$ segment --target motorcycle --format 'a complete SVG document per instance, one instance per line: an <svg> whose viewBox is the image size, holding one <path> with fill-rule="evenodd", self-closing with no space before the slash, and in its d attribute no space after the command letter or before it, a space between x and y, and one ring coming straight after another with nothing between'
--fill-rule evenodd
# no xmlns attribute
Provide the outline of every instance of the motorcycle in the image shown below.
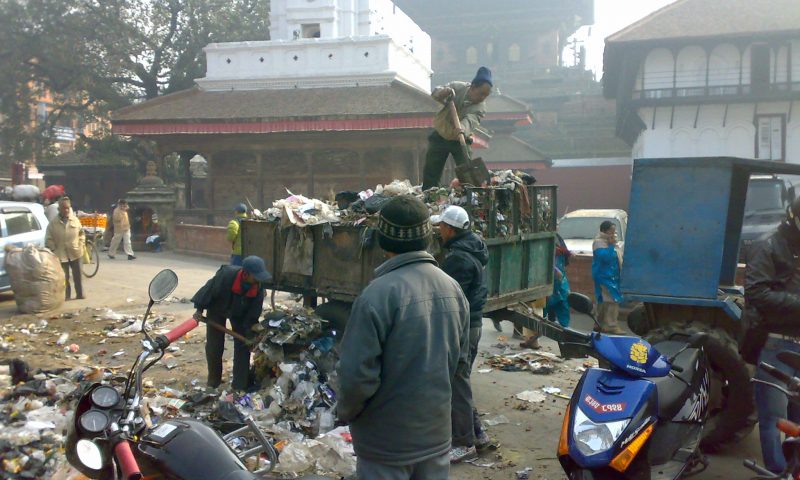
<svg viewBox="0 0 800 480"><path fill-rule="evenodd" d="M782 443L782 450L787 461L787 465L784 471L778 474L772 472L762 467L752 460L743 461L744 466L758 474L755 480L793 480L800 479L800 426L786 419L780 419L777 423L777 428L786 435L785 439ZM760 383L776 389L784 393L790 402L800 403L800 378L791 376L764 362L760 362L758 366L787 386L786 388L774 383L758 379L751 379L755 383ZM800 370L800 354L788 351L782 351L777 354L778 360L795 370Z"/></svg>
<svg viewBox="0 0 800 480"><path fill-rule="evenodd" d="M148 426L141 408L143 404L143 374L160 360L170 344L198 326L199 320L194 318L185 321L166 334L152 338L146 330L146 321L154 304L168 297L177 286L178 278L174 272L168 269L156 274L149 286L149 302L142 324L142 351L136 358L122 389L106 384L96 383L87 388L78 402L66 439L66 455L69 463L90 479L107 479L140 480L143 476L176 480L204 479L211 480L248 480L260 478L277 464L277 452L251 418L246 418L246 425L223 436L207 425L197 420L184 418L169 419L153 427ZM260 459L262 452L269 458L265 466L252 472L244 465L249 458Z"/></svg>
<svg viewBox="0 0 800 480"><path fill-rule="evenodd" d="M637 337L604 334L599 332L584 333L565 328L559 344L563 358L596 357L605 368L590 368L584 372L565 411L557 452L562 467L570 480L607 480L614 479L671 480L698 473L706 468L707 462L698 449L708 410L710 373L702 346L705 334L696 334L683 341L669 340L653 345ZM589 316L598 324L592 313L592 301L584 295L571 292L567 300L573 309Z"/></svg>

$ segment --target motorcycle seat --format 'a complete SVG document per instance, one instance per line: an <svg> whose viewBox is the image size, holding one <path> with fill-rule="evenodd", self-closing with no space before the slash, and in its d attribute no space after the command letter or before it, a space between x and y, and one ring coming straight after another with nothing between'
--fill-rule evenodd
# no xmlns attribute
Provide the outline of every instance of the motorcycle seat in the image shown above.
<svg viewBox="0 0 800 480"><path fill-rule="evenodd" d="M692 391L690 386L698 364L700 350L691 348L678 355L672 363L676 367L682 371L673 370L668 376L647 378L655 384L657 390L659 417L664 420L671 420L677 415ZM668 357L673 355L686 344L679 342L663 342L655 346L661 354ZM662 345L665 344L677 344L677 348L673 345Z"/></svg>

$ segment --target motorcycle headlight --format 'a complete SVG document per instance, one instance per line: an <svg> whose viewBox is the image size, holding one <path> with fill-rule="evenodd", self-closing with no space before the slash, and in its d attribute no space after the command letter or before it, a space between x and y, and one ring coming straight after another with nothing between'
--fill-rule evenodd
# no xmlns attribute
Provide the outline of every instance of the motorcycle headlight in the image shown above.
<svg viewBox="0 0 800 480"><path fill-rule="evenodd" d="M83 465L92 470L102 470L104 462L102 453L99 447L92 441L85 439L80 439L76 445L76 452L79 459Z"/></svg>
<svg viewBox="0 0 800 480"><path fill-rule="evenodd" d="M629 423L631 419L602 423L596 423L590 419L582 412L580 408L575 408L576 412L573 429L573 437L580 452L588 456L597 454L610 449L625 429Z"/></svg>

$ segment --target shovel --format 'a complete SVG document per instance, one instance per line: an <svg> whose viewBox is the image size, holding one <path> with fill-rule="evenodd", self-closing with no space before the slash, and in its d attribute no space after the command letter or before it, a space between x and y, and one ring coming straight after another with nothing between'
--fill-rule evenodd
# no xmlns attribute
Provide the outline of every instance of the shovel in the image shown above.
<svg viewBox="0 0 800 480"><path fill-rule="evenodd" d="M467 144L463 132L459 132L459 142L466 158L467 162L456 166L455 171L458 178L462 183L480 186L484 183L488 183L491 178L491 174L480 157L473 159L471 157L471 149ZM451 121L456 131L461 129L456 107L452 98L447 103Z"/></svg>
<svg viewBox="0 0 800 480"><path fill-rule="evenodd" d="M253 339L249 339L244 336L216 323L207 321L207 317L194 317L204 323L209 327L213 328L219 331L227 334L241 341L249 347L251 347L259 342Z"/></svg>

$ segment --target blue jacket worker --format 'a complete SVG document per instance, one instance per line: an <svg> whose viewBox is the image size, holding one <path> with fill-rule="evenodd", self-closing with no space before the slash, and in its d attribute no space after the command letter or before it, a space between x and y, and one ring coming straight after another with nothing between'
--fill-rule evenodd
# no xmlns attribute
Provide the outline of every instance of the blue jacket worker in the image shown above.
<svg viewBox="0 0 800 480"><path fill-rule="evenodd" d="M622 260L620 251L617 246L616 227L613 222L606 220L601 223L599 235L594 239L592 248L593 252L592 272L595 288L595 295L597 302L597 317L601 329L604 333L621 334L625 332L618 326L619 307L623 300L620 290L620 273Z"/></svg>

